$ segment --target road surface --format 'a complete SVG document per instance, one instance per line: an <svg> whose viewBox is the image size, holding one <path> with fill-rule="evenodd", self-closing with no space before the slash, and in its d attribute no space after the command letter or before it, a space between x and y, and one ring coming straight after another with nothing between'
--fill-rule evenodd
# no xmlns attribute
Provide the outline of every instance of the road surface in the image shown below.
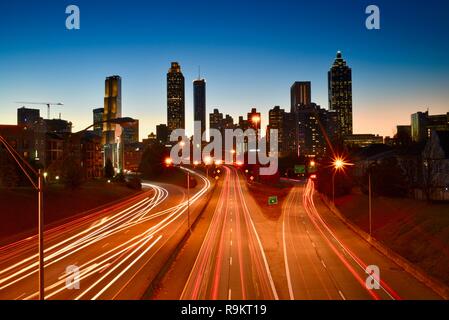
<svg viewBox="0 0 449 320"><path fill-rule="evenodd" d="M45 299L113 299L118 298L139 299L148 285L148 274L156 274L160 267L158 257L169 255L166 244L187 229L187 198L183 189L168 185L145 184L150 190L136 197L93 214L52 229L45 232ZM34 299L38 298L37 255L36 237L31 237L0 248L0 299ZM192 210L210 188L210 181L203 176L193 172L200 181L197 187L191 191L190 203ZM76 284L79 280L79 290Z"/></svg>
<svg viewBox="0 0 449 320"><path fill-rule="evenodd" d="M277 299L278 297L267 261L259 236L252 220L249 208L242 190L242 182L235 168L225 167L224 180L210 225L181 296L181 299L208 299L212 300L221 299Z"/></svg>
<svg viewBox="0 0 449 320"><path fill-rule="evenodd" d="M315 192L313 180L309 180L305 185L296 185L291 191L283 206L282 224L279 228L278 234L282 235L283 251L289 299L307 300L312 299L338 299L342 300L371 299L379 300L384 299L394 300L405 299L439 299L440 297L371 246L331 213ZM380 272L379 278L371 277L368 282L379 289L371 289L366 286L366 281L369 276L366 272L367 265L374 265L378 267Z"/></svg>

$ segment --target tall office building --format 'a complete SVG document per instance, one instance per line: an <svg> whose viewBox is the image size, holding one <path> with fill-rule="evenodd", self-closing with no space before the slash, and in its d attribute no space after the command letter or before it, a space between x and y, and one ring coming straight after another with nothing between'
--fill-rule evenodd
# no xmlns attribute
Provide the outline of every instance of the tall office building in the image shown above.
<svg viewBox="0 0 449 320"><path fill-rule="evenodd" d="M212 113L209 114L209 125L210 129L215 129L220 131L221 133L223 130L223 114L219 112L220 111L216 108L214 108Z"/></svg>
<svg viewBox="0 0 449 320"><path fill-rule="evenodd" d="M194 114L194 121L201 121L201 134L205 133L206 125L206 81L203 79L198 79L193 81L193 92Z"/></svg>
<svg viewBox="0 0 449 320"><path fill-rule="evenodd" d="M285 111L285 110L280 108L279 106L275 106L273 109L269 110L269 123L267 129L267 134L268 140L269 142L271 138L271 134L270 129L277 130L278 130L278 150L279 154L283 154L285 152L286 148L284 138Z"/></svg>
<svg viewBox="0 0 449 320"><path fill-rule="evenodd" d="M29 108L23 107L17 109L17 124L19 125L28 126L32 126L39 120L40 116L40 110L38 109L31 109Z"/></svg>
<svg viewBox="0 0 449 320"><path fill-rule="evenodd" d="M302 106L309 105L311 102L311 82L307 81L301 81L303 82L296 81L291 87L291 112L297 112L298 108Z"/></svg>
<svg viewBox="0 0 449 320"><path fill-rule="evenodd" d="M449 112L445 114L437 115L429 115L429 111L424 112L418 112L411 115L411 135L412 141L416 142L420 142L427 141L431 136L432 130L439 131L449 131Z"/></svg>
<svg viewBox="0 0 449 320"><path fill-rule="evenodd" d="M343 58L341 52L338 51L334 62L328 74L328 85L329 105L329 109L337 111L337 126L338 138L343 139L347 135L352 135L353 131L352 99L352 71Z"/></svg>
<svg viewBox="0 0 449 320"><path fill-rule="evenodd" d="M134 144L139 142L139 120L136 119L134 122L128 123L123 126L123 143L126 145L124 146Z"/></svg>
<svg viewBox="0 0 449 320"><path fill-rule="evenodd" d="M123 148L121 145L121 125L107 122L113 119L122 117L121 94L121 77L116 75L105 78L105 95L104 100L103 121L106 121L103 125L103 140L105 160L110 159L117 171L121 171L123 167Z"/></svg>
<svg viewBox="0 0 449 320"><path fill-rule="evenodd" d="M169 139L169 137L168 128L166 124L160 124L156 126L156 138L159 143L164 144L164 145L168 143Z"/></svg>
<svg viewBox="0 0 449 320"><path fill-rule="evenodd" d="M324 126L327 121L327 111L323 109L318 105L314 103L305 106L298 111L297 117L299 125L298 146L298 154L308 157L323 156L326 150L326 145L325 134L327 134Z"/></svg>
<svg viewBox="0 0 449 320"><path fill-rule="evenodd" d="M93 125L94 123L93 130L94 132L97 136L102 137L103 127L103 122L102 124L103 118L104 108L95 108L97 109L93 109Z"/></svg>
<svg viewBox="0 0 449 320"><path fill-rule="evenodd" d="M181 71L180 65L176 62L172 62L169 70L167 74L167 123L169 134L176 129L185 129L185 90L184 77Z"/></svg>

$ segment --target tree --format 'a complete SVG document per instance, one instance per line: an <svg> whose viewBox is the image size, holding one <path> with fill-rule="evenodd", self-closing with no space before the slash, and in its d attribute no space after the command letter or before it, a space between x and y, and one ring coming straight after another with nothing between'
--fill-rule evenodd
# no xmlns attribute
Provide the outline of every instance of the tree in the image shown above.
<svg viewBox="0 0 449 320"><path fill-rule="evenodd" d="M156 143L147 147L143 153L141 162L139 167L139 171L141 172L143 177L147 179L152 179L158 176L163 173L164 169L164 162L165 158L169 156L168 152L163 144Z"/></svg>
<svg viewBox="0 0 449 320"><path fill-rule="evenodd" d="M83 179L83 174L82 169L80 163L73 158L74 157L69 157L64 161L62 171L63 169L63 181L66 187L73 189L75 189L82 185Z"/></svg>
<svg viewBox="0 0 449 320"><path fill-rule="evenodd" d="M9 188L18 186L20 181L20 175L17 166L14 162L10 157L10 156L4 149L0 148L0 186L9 187Z"/></svg>
<svg viewBox="0 0 449 320"><path fill-rule="evenodd" d="M114 170L113 165L111 159L108 158L106 161L104 169L104 174L107 179L112 179L114 176Z"/></svg>
<svg viewBox="0 0 449 320"><path fill-rule="evenodd" d="M395 157L391 157L382 160L378 163L371 165L370 169L371 173L371 179L372 191L376 194L383 196L394 197L403 197L407 195L408 191L408 185L406 177L396 158ZM364 185L368 186L368 176L369 172L367 171L364 176Z"/></svg>

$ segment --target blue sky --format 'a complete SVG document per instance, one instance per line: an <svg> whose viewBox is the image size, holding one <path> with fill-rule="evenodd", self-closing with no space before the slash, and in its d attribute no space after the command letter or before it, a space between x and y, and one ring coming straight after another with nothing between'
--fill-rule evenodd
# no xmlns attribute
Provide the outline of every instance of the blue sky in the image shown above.
<svg viewBox="0 0 449 320"><path fill-rule="evenodd" d="M449 112L449 0L409 1L398 0L280 1L246 0L208 1L93 1L36 1L0 1L0 123L16 123L16 101L62 101L66 106L54 108L53 117L61 112L63 118L73 121L75 130L84 128L92 122L91 108L103 106L104 77L117 74L122 77L123 115L141 119L141 139L155 129L155 125L166 120L166 73L172 61L180 61L186 80L186 118L189 130L192 120L192 82L197 76L199 64L207 83L207 100L208 114L215 106L235 117L246 114L252 106L263 111L263 125L266 125L267 111L275 105L289 109L289 88L294 81L311 80L313 101L327 108L327 73L337 50L341 50L345 59L353 69L354 127L356 133L376 133L392 136L396 124L408 124L411 113L429 108L431 113ZM370 4L378 4L381 12L381 30L371 32L365 28L365 8ZM78 5L81 12L81 30L70 31L65 28L65 7L70 4Z"/></svg>

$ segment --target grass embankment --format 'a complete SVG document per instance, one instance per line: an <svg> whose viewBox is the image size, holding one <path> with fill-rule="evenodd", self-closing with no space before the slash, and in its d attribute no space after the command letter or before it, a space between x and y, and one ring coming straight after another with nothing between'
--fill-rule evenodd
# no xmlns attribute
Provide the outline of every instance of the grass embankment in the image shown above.
<svg viewBox="0 0 449 320"><path fill-rule="evenodd" d="M285 184L281 184L277 187L263 184L256 183L248 184L248 188L252 196L258 204L262 210L264 216L271 220L278 220L282 213L282 207L285 199L286 199L291 188L291 185ZM278 203L274 205L268 205L268 198L271 196L278 196Z"/></svg>
<svg viewBox="0 0 449 320"><path fill-rule="evenodd" d="M45 188L44 193L44 217L46 225L52 224L60 220L63 220L75 215L118 200L136 193L137 191L120 184L110 183L103 181L92 181L83 185L78 189L73 190L67 189L61 185L50 185ZM30 188L20 188L8 189L0 188L0 243L7 241L17 235L23 234L26 235L35 233L37 226L37 192Z"/></svg>
<svg viewBox="0 0 449 320"><path fill-rule="evenodd" d="M372 202L373 208L372 214L373 228L373 234L375 238L411 262L419 266L429 274L449 285L449 203L430 203L409 199L399 199L380 197L375 197ZM368 197L362 194L353 194L336 200L336 205L344 215L365 231L369 229L368 206Z"/></svg>

